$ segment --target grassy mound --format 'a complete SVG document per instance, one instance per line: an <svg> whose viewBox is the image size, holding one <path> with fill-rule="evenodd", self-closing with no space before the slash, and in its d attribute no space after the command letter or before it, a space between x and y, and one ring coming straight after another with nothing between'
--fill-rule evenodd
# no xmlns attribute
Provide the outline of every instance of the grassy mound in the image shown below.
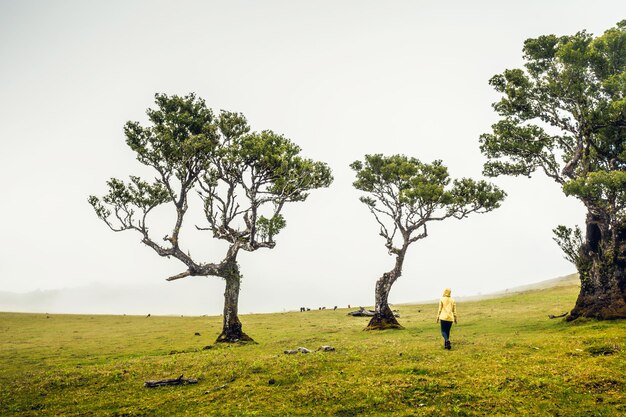
<svg viewBox="0 0 626 417"><path fill-rule="evenodd" d="M369 319L346 316L346 309L241 316L245 328L259 344L219 345L203 350L214 341L222 325L219 317L163 317L56 315L0 313L0 415L133 416L143 415L236 416L482 416L486 415L579 416L626 416L626 321L603 322L551 320L546 316L567 311L573 306L578 289L570 285L472 302L458 302L459 325L452 327L452 351L444 351L435 318L436 305L400 306L402 331L362 332ZM144 389L143 381L179 377L199 378L199 384ZM303 346L315 352L286 355L282 351ZM336 352L314 351L323 345L332 345Z"/></svg>

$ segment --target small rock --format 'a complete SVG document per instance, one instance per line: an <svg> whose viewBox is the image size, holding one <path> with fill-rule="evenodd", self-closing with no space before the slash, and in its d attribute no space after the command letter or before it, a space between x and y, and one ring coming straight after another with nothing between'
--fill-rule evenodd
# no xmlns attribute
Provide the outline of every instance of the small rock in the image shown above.
<svg viewBox="0 0 626 417"><path fill-rule="evenodd" d="M202 335L198 332L194 332L196 333L193 335L197 336L201 336Z"/></svg>
<svg viewBox="0 0 626 417"><path fill-rule="evenodd" d="M298 348L291 350L285 350L284 353L287 354L295 354L300 352L301 353L311 353L312 351L306 348L302 347L298 347Z"/></svg>
<svg viewBox="0 0 626 417"><path fill-rule="evenodd" d="M321 346L318 350L324 351L326 352L331 351L335 351L335 348L331 346L323 345L325 346Z"/></svg>
<svg viewBox="0 0 626 417"><path fill-rule="evenodd" d="M274 385L276 382L274 378L270 378L268 382L269 385Z"/></svg>

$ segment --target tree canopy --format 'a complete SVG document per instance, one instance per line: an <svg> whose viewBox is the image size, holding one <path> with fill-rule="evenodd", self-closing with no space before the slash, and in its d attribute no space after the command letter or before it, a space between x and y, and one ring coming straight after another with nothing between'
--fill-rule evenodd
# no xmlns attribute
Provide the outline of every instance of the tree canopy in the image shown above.
<svg viewBox="0 0 626 417"><path fill-rule="evenodd" d="M386 241L387 248L393 253L398 253L404 243L412 243L427 236L427 223L431 221L441 221L451 217L461 219L472 213L485 213L498 207L506 194L501 190L489 183L466 178L452 180L449 176L447 168L438 160L429 163L423 163L417 159L403 155L385 156L381 154L365 155L364 161L356 161L350 165L356 173L356 179L353 184L356 189L366 192L360 199L374 216L380 227L380 234Z"/></svg>
<svg viewBox="0 0 626 417"><path fill-rule="evenodd" d="M582 185L593 183L595 197L604 193L605 201L614 197L616 204L624 195L620 192L622 171L626 168L626 30L626 21L622 21L597 39L583 30L572 36L547 35L525 41L524 50L525 69L509 69L491 78L490 83L503 97L492 106L501 118L492 128L492 133L481 135L481 149L490 160L485 165L485 173L492 176L504 174L529 176L538 169L560 184L565 185L564 191L585 201L592 200L589 187Z"/></svg>

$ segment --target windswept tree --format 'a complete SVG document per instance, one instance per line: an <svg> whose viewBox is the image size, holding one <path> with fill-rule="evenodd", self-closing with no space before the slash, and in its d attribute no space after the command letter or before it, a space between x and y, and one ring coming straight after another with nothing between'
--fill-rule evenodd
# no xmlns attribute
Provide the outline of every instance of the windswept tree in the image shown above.
<svg viewBox="0 0 626 417"><path fill-rule="evenodd" d="M355 161L350 166L356 173L356 179L353 184L355 188L366 193L359 199L369 208L380 228L380 234L390 255L395 257L395 266L377 280L375 290L375 314L368 325L368 329L402 328L399 324L389 306L388 299L391 287L402 274L402 268L409 245L428 236L427 226L429 222L441 221L450 218L462 219L472 213L485 213L499 207L506 194L495 186L484 181L477 181L467 178L451 181L446 167L438 160L428 164L403 155L384 156L380 154L365 155L364 161Z"/></svg>
<svg viewBox="0 0 626 417"><path fill-rule="evenodd" d="M312 189L329 186L332 181L331 171L327 165L300 156L301 149L287 138L271 131L252 132L243 114L223 111L216 115L206 106L205 101L192 94L184 97L155 94L156 109L146 111L151 125L145 127L136 122L128 122L125 126L126 143L136 154L139 162L154 169L157 178L151 183L131 175L128 183L114 178L108 181L108 193L102 198L90 196L89 201L98 216L115 232L131 230L140 234L142 242L162 257L175 258L185 266L182 272L166 279L170 281L192 276L214 276L223 278L225 282L223 328L216 342L252 341L243 331L238 315L238 299L242 277L237 259L240 250L251 252L261 248L275 248L275 236L287 225L281 211L286 203L304 201ZM196 258L183 248L180 236L184 221L195 224L196 229L207 232L209 236L227 242L228 249L219 262L205 262ZM171 232L159 241L149 232L150 214L156 207L170 205L173 214ZM189 204L195 202L202 205L204 216L198 219L186 218Z"/></svg>
<svg viewBox="0 0 626 417"><path fill-rule="evenodd" d="M501 118L492 128L492 132L481 136L481 150L489 159L484 170L486 175L495 176L502 175L529 176L536 171L542 172L561 186L564 193L579 199L586 208L585 229L558 226L554 231L556 241L564 251L565 257L576 265L581 281L580 293L568 320L582 316L603 319L626 318L626 20L596 38L583 30L571 36L546 35L524 41L524 68L509 69L491 78L490 83L503 97L492 106Z"/></svg>

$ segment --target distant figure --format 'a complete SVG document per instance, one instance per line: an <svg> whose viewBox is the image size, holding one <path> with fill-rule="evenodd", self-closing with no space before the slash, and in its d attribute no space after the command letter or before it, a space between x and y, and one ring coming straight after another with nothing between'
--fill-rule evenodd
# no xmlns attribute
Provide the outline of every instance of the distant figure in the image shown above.
<svg viewBox="0 0 626 417"><path fill-rule="evenodd" d="M348 309L352 308L351 307L350 303L349 305L348 303Z"/></svg>
<svg viewBox="0 0 626 417"><path fill-rule="evenodd" d="M332 310L337 310L338 306L334 306L334 309Z"/></svg>
<svg viewBox="0 0 626 417"><path fill-rule="evenodd" d="M451 288L446 288L440 301L437 316L437 322L441 322L441 332L444 339L444 349L451 350L450 333L452 323L457 323L457 318L456 305L454 299L451 298Z"/></svg>

